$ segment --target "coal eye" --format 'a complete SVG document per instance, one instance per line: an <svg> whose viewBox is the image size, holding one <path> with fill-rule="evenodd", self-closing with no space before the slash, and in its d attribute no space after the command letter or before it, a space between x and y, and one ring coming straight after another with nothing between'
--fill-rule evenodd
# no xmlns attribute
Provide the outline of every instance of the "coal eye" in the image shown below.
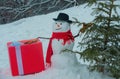
<svg viewBox="0 0 120 79"><path fill-rule="evenodd" d="M57 24L56 22L55 24Z"/></svg>
<svg viewBox="0 0 120 79"><path fill-rule="evenodd" d="M59 24L62 25L62 23Z"/></svg>

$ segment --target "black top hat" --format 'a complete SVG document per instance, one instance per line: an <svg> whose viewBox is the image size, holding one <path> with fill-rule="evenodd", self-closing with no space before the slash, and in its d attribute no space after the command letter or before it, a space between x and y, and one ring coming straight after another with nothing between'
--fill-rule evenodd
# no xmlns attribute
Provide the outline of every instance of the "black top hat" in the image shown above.
<svg viewBox="0 0 120 79"><path fill-rule="evenodd" d="M73 23L71 22L73 21L69 20L69 16L67 14L63 13L59 13L58 17L57 18L53 18L53 20L57 21L58 20L65 21L69 23Z"/></svg>

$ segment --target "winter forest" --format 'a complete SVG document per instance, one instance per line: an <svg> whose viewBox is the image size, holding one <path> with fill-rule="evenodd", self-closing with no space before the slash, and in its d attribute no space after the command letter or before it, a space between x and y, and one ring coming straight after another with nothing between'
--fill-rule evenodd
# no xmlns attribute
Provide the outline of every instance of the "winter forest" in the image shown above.
<svg viewBox="0 0 120 79"><path fill-rule="evenodd" d="M118 0L0 0L0 39L1 46L0 53L0 79L120 79L120 1ZM6 45L8 41L13 41L17 40L30 39L36 38L37 39L32 40L32 42L37 40L39 36L41 41L43 44L43 53L44 57L48 55L46 53L47 51L47 46L49 49L49 40L51 41L50 35L54 35L55 31L53 26L52 28L50 27L56 24L52 24L51 25L53 19L57 25L59 22L61 26L64 25L63 21L59 21L57 22L58 18L61 18L60 16L58 16L60 12L64 13L69 14L69 19L66 21L66 18L65 20L68 24L65 24L65 25L70 26L71 26L71 32L73 32L73 36L74 38L73 40L72 35L69 34L69 38L71 38L72 42L74 39L75 44L72 50L69 50L69 47L66 47L66 49L62 50L62 55L58 56L52 56L50 63L51 62L56 62L52 64L54 65L48 64L52 66L49 68L44 71L34 75L33 74L22 76L15 77L11 76L11 71L9 67L9 62L8 53ZM57 51L58 52L57 48L57 45L59 45L59 41L52 47L56 47L53 51ZM71 56L73 54L75 54L79 63L76 64L76 62L75 58ZM64 64L65 68L63 68L61 64ZM54 33L50 34L52 29ZM64 43L66 43L67 42L65 41L69 39L65 39ZM59 35L57 36L64 37L64 33L63 36ZM65 56L69 54L72 54L69 56ZM62 20L65 18L62 17ZM54 18L57 17L57 19ZM35 33L37 32L38 34ZM67 31L66 34L68 33ZM48 76L45 75L47 74Z"/></svg>
<svg viewBox="0 0 120 79"><path fill-rule="evenodd" d="M0 0L0 24L3 24L15 21L15 20L19 20L19 19L28 17L36 15L45 14L49 13L54 11L61 10L74 6L78 5L85 2L84 0L8 0L10 1L6 0Z"/></svg>

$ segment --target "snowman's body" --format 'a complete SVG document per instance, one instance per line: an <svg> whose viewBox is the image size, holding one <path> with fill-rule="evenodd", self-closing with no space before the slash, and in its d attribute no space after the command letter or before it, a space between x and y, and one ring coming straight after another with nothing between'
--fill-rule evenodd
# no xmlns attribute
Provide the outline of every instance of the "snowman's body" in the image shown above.
<svg viewBox="0 0 120 79"><path fill-rule="evenodd" d="M65 43L67 44L63 45L63 39L57 40L59 39L53 39L52 42L53 54L59 54L65 50L67 49L68 50L72 50L74 45L74 42L70 40Z"/></svg>
<svg viewBox="0 0 120 79"><path fill-rule="evenodd" d="M73 40L74 38L71 33L70 28L70 23L69 23L65 21L55 21L54 25L53 26L53 33L57 34L55 36L57 36L58 36L58 37L55 37L54 36L54 35L53 34L53 38L51 41L51 46L53 54L52 55L50 59L52 64L50 64L54 67L59 68L66 68L68 66L74 66L77 62L76 56L75 53L73 53L66 51L68 52L62 52L67 49L68 50L72 50L74 45L74 40ZM70 39L65 40L64 37L67 38L69 38L69 32L70 34ZM62 33L63 35L63 40L62 37ZM59 36L61 36L60 37L59 39ZM65 35L66 34L68 35Z"/></svg>
<svg viewBox="0 0 120 79"><path fill-rule="evenodd" d="M72 39L68 40L67 41L63 46L63 44L64 40L62 39L58 39L56 38L52 40L52 45L53 53L56 54L60 54L63 50L68 49L68 50L72 50L74 45L74 41L70 40ZM62 33L69 31L70 29L70 24L64 21L55 21L54 25L53 26L53 32L55 33L59 33L64 32Z"/></svg>
<svg viewBox="0 0 120 79"><path fill-rule="evenodd" d="M68 51L64 52L66 51L62 51L67 49L69 50L72 50L74 45L74 41L73 43L71 40L65 43L67 44L63 45L63 40L62 39L60 40L54 39L52 42L53 54L51 58L52 66L56 68L64 68L73 66L77 64L76 54L75 56L75 54Z"/></svg>

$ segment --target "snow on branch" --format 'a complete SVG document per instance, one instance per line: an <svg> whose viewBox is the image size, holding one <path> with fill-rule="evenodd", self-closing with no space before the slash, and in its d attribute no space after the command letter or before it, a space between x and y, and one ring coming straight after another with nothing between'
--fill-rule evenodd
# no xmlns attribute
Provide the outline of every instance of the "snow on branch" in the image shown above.
<svg viewBox="0 0 120 79"><path fill-rule="evenodd" d="M53 6L48 7L48 11L49 10L57 6L57 4L59 4L61 0L56 0L58 1L54 0L52 3Z"/></svg>
<svg viewBox="0 0 120 79"><path fill-rule="evenodd" d="M75 6L79 4L76 0L63 0L66 1L72 4L73 3L74 3L74 7Z"/></svg>
<svg viewBox="0 0 120 79"><path fill-rule="evenodd" d="M0 7L0 10L4 9L8 10L12 9L10 10L14 9L10 7L6 7L2 6L4 7Z"/></svg>

